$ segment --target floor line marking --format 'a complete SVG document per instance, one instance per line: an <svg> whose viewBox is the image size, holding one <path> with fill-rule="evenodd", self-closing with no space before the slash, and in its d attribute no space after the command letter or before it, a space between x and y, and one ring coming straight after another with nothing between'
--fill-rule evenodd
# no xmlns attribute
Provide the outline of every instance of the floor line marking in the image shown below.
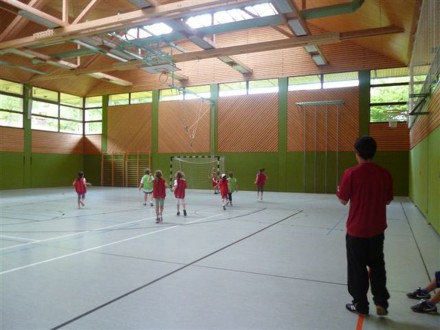
<svg viewBox="0 0 440 330"><path fill-rule="evenodd" d="M2 238L18 240L29 242L38 242L38 240L31 239L20 237L5 235L0 235L0 239Z"/></svg>
<svg viewBox="0 0 440 330"><path fill-rule="evenodd" d="M64 235L52 237L47 239L39 240L33 240L30 242L23 244L19 244L3 248L0 248L0 251L11 249L17 247L21 247L29 245L38 243L42 243L55 240L62 239L73 236L80 235L96 231L99 231L107 229L114 227L126 225L138 222L141 222L150 219L150 218L141 218L143 219L122 223L121 223L109 226L92 229ZM154 218L153 216L151 219Z"/></svg>
<svg viewBox="0 0 440 330"><path fill-rule="evenodd" d="M177 227L181 227L181 225L176 225L168 227L158 230L138 235L121 240L102 245L71 253L53 258L30 264L14 268L1 272L0 271L0 276L6 274L16 271L47 263L58 260L73 256L87 252L93 251L102 248L129 241L135 239L147 236L165 231L176 228ZM222 215L220 214L216 214L218 215L213 215L209 217L205 218L206 219Z"/></svg>
<svg viewBox="0 0 440 330"><path fill-rule="evenodd" d="M356 326L356 330L362 330L363 327L364 317L363 315L359 315L358 318L358 320Z"/></svg>
<svg viewBox="0 0 440 330"><path fill-rule="evenodd" d="M125 293L90 310L50 329L52 330L56 330L61 328L78 320L103 308L132 294L147 287L180 271L189 267L222 251L262 232L286 220L295 216L303 211L303 209L282 219L268 225L231 243L228 244L212 252L178 268L151 281L143 285Z"/></svg>

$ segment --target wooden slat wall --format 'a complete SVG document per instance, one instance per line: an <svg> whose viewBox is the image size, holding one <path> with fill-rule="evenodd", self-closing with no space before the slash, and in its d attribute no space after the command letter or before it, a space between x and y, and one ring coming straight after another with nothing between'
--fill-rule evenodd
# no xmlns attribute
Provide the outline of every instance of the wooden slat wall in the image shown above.
<svg viewBox="0 0 440 330"><path fill-rule="evenodd" d="M112 153L141 152L146 153L151 151L151 135L152 123L151 104L134 104L136 105L113 106L108 108L108 113L107 152Z"/></svg>
<svg viewBox="0 0 440 330"><path fill-rule="evenodd" d="M101 142L102 136L100 135L88 135L83 138L84 148L84 154L101 154Z"/></svg>
<svg viewBox="0 0 440 330"><path fill-rule="evenodd" d="M194 100L160 102L159 107L159 153L205 153L210 151L210 101L196 99Z"/></svg>
<svg viewBox="0 0 440 330"><path fill-rule="evenodd" d="M417 118L416 122L410 131L410 142L411 148L415 147L417 144L425 138L440 125L440 87L435 92L431 97L427 108L421 110L424 112L426 111L430 113L427 115L421 115Z"/></svg>
<svg viewBox="0 0 440 330"><path fill-rule="evenodd" d="M32 133L32 152L39 153L46 153L69 154L83 154L83 146L82 135L70 134L54 132L50 132L33 130Z"/></svg>
<svg viewBox="0 0 440 330"><path fill-rule="evenodd" d="M223 97L219 99L218 120L218 150L222 152L274 152L278 151L278 93L263 94L229 97Z"/></svg>
<svg viewBox="0 0 440 330"><path fill-rule="evenodd" d="M398 123L396 128L391 128L388 123L370 123L370 135L376 140L377 144L377 151L409 151L409 131L407 123Z"/></svg>
<svg viewBox="0 0 440 330"><path fill-rule="evenodd" d="M20 152L24 152L24 129L18 128L0 127L0 151Z"/></svg>
<svg viewBox="0 0 440 330"><path fill-rule="evenodd" d="M353 143L358 136L359 116L358 110L359 100L359 92L357 87L352 88L300 91L294 91L288 92L288 124L287 145L288 151L333 151L349 151L353 150ZM344 105L328 105L300 107L295 103L303 102L330 101L328 100L344 100ZM304 128L304 114L306 123ZM305 132L305 142L304 139L304 130Z"/></svg>

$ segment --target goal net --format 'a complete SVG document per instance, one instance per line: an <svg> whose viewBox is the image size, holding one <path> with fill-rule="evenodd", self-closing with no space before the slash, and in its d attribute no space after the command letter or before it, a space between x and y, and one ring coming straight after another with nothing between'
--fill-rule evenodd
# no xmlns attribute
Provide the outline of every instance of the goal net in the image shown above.
<svg viewBox="0 0 440 330"><path fill-rule="evenodd" d="M184 172L187 185L189 189L212 189L211 180L211 174L215 172L218 176L225 172L224 157L222 156L172 156L170 160L170 182L174 182L176 172L180 170L180 171Z"/></svg>

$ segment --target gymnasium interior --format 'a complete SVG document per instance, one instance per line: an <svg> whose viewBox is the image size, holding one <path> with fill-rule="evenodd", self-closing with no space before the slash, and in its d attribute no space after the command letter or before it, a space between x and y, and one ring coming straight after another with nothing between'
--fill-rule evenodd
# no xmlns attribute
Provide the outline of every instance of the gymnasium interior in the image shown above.
<svg viewBox="0 0 440 330"><path fill-rule="evenodd" d="M416 302L405 294L429 283L440 266L440 1L431 0L349 0L0 0L0 252L0 329L375 329L439 329L440 313L418 314L410 309ZM352 300L347 290L345 238L348 207L341 204L335 194L344 170L356 164L354 141L365 134L377 140L376 162L392 174L394 199L387 209L388 228L385 233L385 258L390 302L389 315L357 315L344 308ZM171 187L177 171L184 171L188 186L186 200L188 215L177 215L174 194L167 189L163 223L155 224L155 208L144 204L140 183L145 169L160 170ZM238 179L238 188L225 211L211 183L211 176L231 172ZM79 207L72 182L82 170L89 185L84 207ZM255 179L261 167L268 176L263 198L257 197Z"/></svg>

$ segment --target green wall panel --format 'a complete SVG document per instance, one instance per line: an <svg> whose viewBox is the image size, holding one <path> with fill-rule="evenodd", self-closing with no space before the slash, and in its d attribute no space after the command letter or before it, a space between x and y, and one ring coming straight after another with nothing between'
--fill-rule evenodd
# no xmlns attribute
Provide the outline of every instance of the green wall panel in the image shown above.
<svg viewBox="0 0 440 330"><path fill-rule="evenodd" d="M32 177L31 179L33 188L45 187L70 186L76 176L78 171L83 170L83 155L52 154L34 153L32 156L32 162L31 167Z"/></svg>
<svg viewBox="0 0 440 330"><path fill-rule="evenodd" d="M428 219L431 224L436 230L440 235L440 127L438 127L434 132L430 134L428 141L429 158L428 169Z"/></svg>
<svg viewBox="0 0 440 330"><path fill-rule="evenodd" d="M428 203L428 184L428 146L427 139L425 139L412 149L410 153L410 174L409 179L411 188L410 189L410 196L415 204L423 214L427 215Z"/></svg>
<svg viewBox="0 0 440 330"><path fill-rule="evenodd" d="M0 152L0 189L20 189L25 187L24 182L24 154L21 152Z"/></svg>
<svg viewBox="0 0 440 330"><path fill-rule="evenodd" d="M83 170L85 174L85 176L88 182L92 183L94 185L101 185L101 155L84 155L84 165Z"/></svg>
<svg viewBox="0 0 440 330"><path fill-rule="evenodd" d="M375 157L375 162L380 165L388 169L393 177L393 188L395 196L408 196L409 192L409 185L408 181L409 173L409 152L378 152Z"/></svg>

